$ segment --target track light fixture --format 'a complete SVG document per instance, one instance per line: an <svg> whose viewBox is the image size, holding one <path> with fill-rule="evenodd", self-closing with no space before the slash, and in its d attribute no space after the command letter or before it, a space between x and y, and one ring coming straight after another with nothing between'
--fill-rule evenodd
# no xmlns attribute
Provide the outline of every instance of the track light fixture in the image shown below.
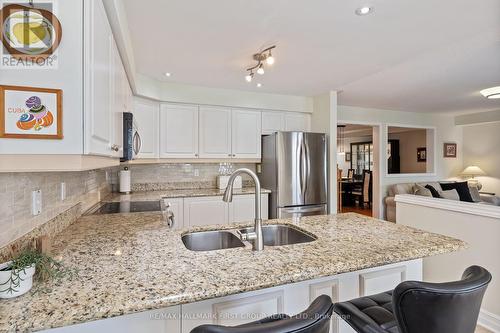
<svg viewBox="0 0 500 333"><path fill-rule="evenodd" d="M247 70L247 74L244 79L248 82L252 82L253 77L255 72L260 75L264 75L265 73L264 67L264 63L270 66L274 64L275 60L272 54L272 50L277 46L274 45L265 49L260 52L253 55L253 59L258 63L252 67L245 69Z"/></svg>

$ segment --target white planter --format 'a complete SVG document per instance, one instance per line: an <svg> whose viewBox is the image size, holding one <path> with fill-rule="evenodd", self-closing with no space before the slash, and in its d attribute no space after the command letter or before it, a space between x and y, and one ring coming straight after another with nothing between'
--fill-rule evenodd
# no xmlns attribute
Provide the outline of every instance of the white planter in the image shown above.
<svg viewBox="0 0 500 333"><path fill-rule="evenodd" d="M0 298L13 298L24 294L29 291L32 287L33 283L33 277L35 273L35 264L19 272L19 286L15 287L16 291L15 292L5 291L10 285L8 281L10 280L12 271L10 270L4 271L0 271ZM6 263L0 264L0 269L7 267L12 263L7 261ZM18 283L17 279L15 282Z"/></svg>

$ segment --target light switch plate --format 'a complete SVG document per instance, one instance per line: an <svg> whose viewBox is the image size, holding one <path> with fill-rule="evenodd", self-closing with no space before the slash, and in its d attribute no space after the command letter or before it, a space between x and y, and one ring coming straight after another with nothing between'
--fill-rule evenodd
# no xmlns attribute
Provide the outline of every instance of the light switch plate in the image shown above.
<svg viewBox="0 0 500 333"><path fill-rule="evenodd" d="M42 211L42 191L39 189L32 192L32 215L35 216L40 215Z"/></svg>

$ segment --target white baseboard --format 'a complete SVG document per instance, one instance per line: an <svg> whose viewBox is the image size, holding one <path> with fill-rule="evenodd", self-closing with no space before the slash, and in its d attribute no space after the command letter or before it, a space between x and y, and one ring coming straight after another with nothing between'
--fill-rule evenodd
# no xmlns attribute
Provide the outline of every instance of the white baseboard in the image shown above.
<svg viewBox="0 0 500 333"><path fill-rule="evenodd" d="M495 333L500 333L500 316L497 315L487 311L483 309L482 308L479 315L478 324Z"/></svg>

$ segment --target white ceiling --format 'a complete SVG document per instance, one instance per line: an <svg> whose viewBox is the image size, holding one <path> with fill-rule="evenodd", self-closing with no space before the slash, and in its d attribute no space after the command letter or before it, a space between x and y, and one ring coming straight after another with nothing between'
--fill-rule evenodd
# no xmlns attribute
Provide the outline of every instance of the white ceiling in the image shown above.
<svg viewBox="0 0 500 333"><path fill-rule="evenodd" d="M332 90L340 90L340 104L347 105L418 112L453 112L457 113L494 110L500 108L500 100L488 100L479 95L479 90L500 84L500 0L392 0L313 0L309 1L287 0L209 0L124 0L136 64L137 72L162 80L202 86L286 94L313 96ZM276 62L259 80L264 86L259 88L244 81L245 68L252 64L251 55L260 49L277 43L275 54ZM353 14L356 8L367 4L374 7L373 14L362 17ZM163 76L164 72L172 72L170 79Z"/></svg>

